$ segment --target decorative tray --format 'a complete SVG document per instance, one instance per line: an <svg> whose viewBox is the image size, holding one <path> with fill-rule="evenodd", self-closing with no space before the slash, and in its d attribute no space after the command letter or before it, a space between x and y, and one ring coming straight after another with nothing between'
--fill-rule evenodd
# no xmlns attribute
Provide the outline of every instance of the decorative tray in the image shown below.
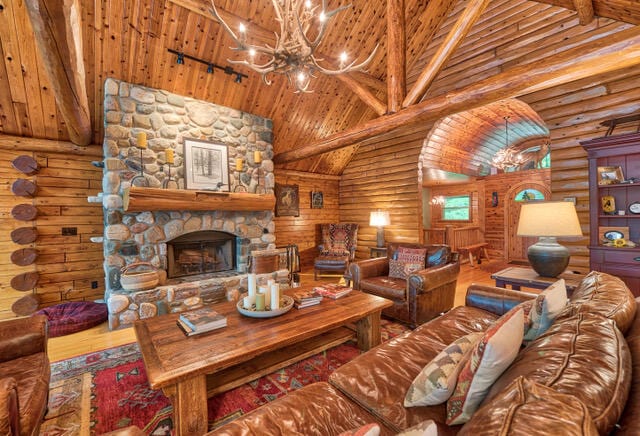
<svg viewBox="0 0 640 436"><path fill-rule="evenodd" d="M286 295L282 295L280 299L281 305L284 304L280 309L275 310L271 310L257 311L254 309L245 309L243 306L243 300L241 297L236 306L238 311L243 315L250 317L259 318L269 318L279 316L289 311L293 306L294 301L291 297Z"/></svg>

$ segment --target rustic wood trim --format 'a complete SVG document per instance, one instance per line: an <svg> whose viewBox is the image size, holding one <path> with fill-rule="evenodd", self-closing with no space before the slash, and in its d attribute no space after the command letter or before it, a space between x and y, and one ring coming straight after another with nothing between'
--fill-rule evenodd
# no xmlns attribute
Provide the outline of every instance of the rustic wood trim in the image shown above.
<svg viewBox="0 0 640 436"><path fill-rule="evenodd" d="M0 150L37 152L60 153L68 155L78 155L103 158L103 151L101 146L90 146L86 147L73 144L67 141L61 141L24 137L5 135L0 134Z"/></svg>
<svg viewBox="0 0 640 436"><path fill-rule="evenodd" d="M78 0L27 0L26 3L40 55L51 84L58 107L66 123L71 141L75 144L84 146L90 144L92 139L92 129L88 102L83 54L81 11Z"/></svg>
<svg viewBox="0 0 640 436"><path fill-rule="evenodd" d="M267 194L233 193L225 193L189 190L150 188L132 186L124 191L123 198L123 207L125 211L134 212L164 210L219 210L250 211L273 210L275 203L275 196Z"/></svg>
<svg viewBox="0 0 640 436"><path fill-rule="evenodd" d="M595 16L594 11L593 4L592 0L572 0L577 13L579 18L579 23L582 25L586 25L592 22Z"/></svg>
<svg viewBox="0 0 640 436"><path fill-rule="evenodd" d="M406 93L406 29L404 15L404 0L387 0L387 112L394 113L401 109L402 101Z"/></svg>
<svg viewBox="0 0 640 436"><path fill-rule="evenodd" d="M284 177L299 177L305 180L314 178L323 180L327 180L340 181L342 176L316 173L301 171L292 170L284 169L278 169L274 172L277 178Z"/></svg>
<svg viewBox="0 0 640 436"><path fill-rule="evenodd" d="M386 113L386 105L377 98L357 80L349 74L340 74L335 76L338 79L350 89L355 94L368 106L375 111L378 116L382 115Z"/></svg>
<svg viewBox="0 0 640 436"><path fill-rule="evenodd" d="M430 61L421 73L414 85L402 103L402 107L405 108L414 104L419 101L451 56L459 46L488 5L490 0L472 0L467 6L458 19Z"/></svg>
<svg viewBox="0 0 640 436"><path fill-rule="evenodd" d="M548 57L533 64L520 65L461 89L423 101L393 114L386 115L366 122L328 137L308 146L275 155L273 161L278 164L295 161L333 151L393 130L401 126L432 121L454 113L482 106L505 98L514 97L545 89L584 78L640 64L640 27L636 26L620 32L607 38L603 38Z"/></svg>

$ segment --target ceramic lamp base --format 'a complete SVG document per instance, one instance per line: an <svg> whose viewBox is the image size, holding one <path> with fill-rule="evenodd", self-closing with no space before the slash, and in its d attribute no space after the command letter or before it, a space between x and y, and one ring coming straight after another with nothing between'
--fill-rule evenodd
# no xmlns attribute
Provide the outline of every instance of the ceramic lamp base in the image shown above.
<svg viewBox="0 0 640 436"><path fill-rule="evenodd" d="M555 237L540 237L538 242L532 245L528 249L528 258L532 268L541 276L546 277L555 277L564 272L568 265L570 256L569 251L566 247L558 244Z"/></svg>
<svg viewBox="0 0 640 436"><path fill-rule="evenodd" d="M384 228L382 227L378 227L377 230L377 247L385 247L384 232Z"/></svg>

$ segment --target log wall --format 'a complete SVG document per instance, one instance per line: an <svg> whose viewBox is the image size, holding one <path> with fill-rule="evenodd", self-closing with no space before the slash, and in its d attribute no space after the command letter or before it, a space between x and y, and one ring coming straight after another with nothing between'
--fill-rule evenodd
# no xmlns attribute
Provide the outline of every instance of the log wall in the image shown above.
<svg viewBox="0 0 640 436"><path fill-rule="evenodd" d="M103 252L101 244L92 243L89 238L93 236L101 236L103 231L103 219L102 204L88 204L87 198L101 191L102 170L91 165L91 160L102 160L102 151L100 147L94 146L83 149L66 142L0 136L0 187L0 242L0 319L15 317L10 307L18 300L27 295L35 295L41 308L65 301L95 300L103 297L104 291ZM40 275L34 290L19 292L11 287L10 280L18 274L35 271ZM21 155L31 156L38 162L40 169L36 175L27 176L12 167L11 161ZM11 231L19 227L36 227L39 236L33 244L21 245L11 242ZM26 178L36 183L37 191L34 198L16 197L11 191L11 185L18 178ZM26 222L14 220L10 210L21 202L36 205L38 214L35 220ZM37 258L34 264L23 266L14 265L9 257L13 251L29 247L36 248ZM62 236L63 228L76 229L76 235Z"/></svg>
<svg viewBox="0 0 640 436"><path fill-rule="evenodd" d="M300 213L298 217L284 216L274 218L275 227L276 245L280 246L290 244L296 244L300 250L301 266L308 266L313 265L313 260L318 254L317 247L321 242L320 224L341 221L338 196L339 182L339 177L302 172L282 170L275 169L275 181L280 184L299 185L299 209ZM323 207L319 209L311 209L311 191L321 191L323 195Z"/></svg>

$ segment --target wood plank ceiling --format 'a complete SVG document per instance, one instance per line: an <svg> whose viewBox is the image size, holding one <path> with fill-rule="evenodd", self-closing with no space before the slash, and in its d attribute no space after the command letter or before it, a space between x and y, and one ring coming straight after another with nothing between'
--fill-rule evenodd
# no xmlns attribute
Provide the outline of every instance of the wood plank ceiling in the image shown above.
<svg viewBox="0 0 640 436"><path fill-rule="evenodd" d="M237 68L250 76L240 84L234 83L234 77L218 71L209 75L204 65L187 60L184 65L176 65L176 57L166 50L172 49L225 66L227 58L238 58L229 48L233 44L220 25L207 14L208 0L88 0L79 2L87 93L94 143L101 144L103 132L103 85L106 78L111 77L209 101L273 119L275 154L282 153L312 144L321 139L377 117L376 113L337 78L321 75L312 82L313 94L294 94L283 76L273 76L273 86L264 85L257 74L247 69ZM44 65L36 49L26 4L20 0L0 0L0 132L13 135L62 140L69 140L67 128L56 103ZM574 0L542 0L538 2L519 0L492 0L483 14L503 16L505 25L501 30L485 26L481 17L469 35L446 63L445 68L429 90L429 96L442 95L483 78L469 73L467 81L452 82L457 66L471 58L482 64L486 41L504 38L501 62L493 67L495 73L520 63L523 48L509 45L509 35L535 28L531 38L567 38L552 22L537 22L535 12L554 7L559 18L575 12ZM387 48L386 2L351 0L352 8L337 15L328 30L321 52L335 58L343 49L364 59L377 43L379 48L365 75L356 77L379 100L386 102ZM465 0L405 0L407 89L413 85L465 8ZM226 17L236 16L248 24L249 32L262 41L277 28L270 0L235 1L217 0L216 4ZM592 0L597 26L607 26L612 19L636 25L640 24L640 3L636 0ZM285 164L285 168L339 175L357 148L357 143L323 155ZM495 129L504 122L500 119L482 125L481 129ZM329 0L331 10L346 2L340 0ZM460 115L450 119L455 123L470 123ZM468 137L464 143L487 135L481 132ZM575 42L567 41L567 49Z"/></svg>

